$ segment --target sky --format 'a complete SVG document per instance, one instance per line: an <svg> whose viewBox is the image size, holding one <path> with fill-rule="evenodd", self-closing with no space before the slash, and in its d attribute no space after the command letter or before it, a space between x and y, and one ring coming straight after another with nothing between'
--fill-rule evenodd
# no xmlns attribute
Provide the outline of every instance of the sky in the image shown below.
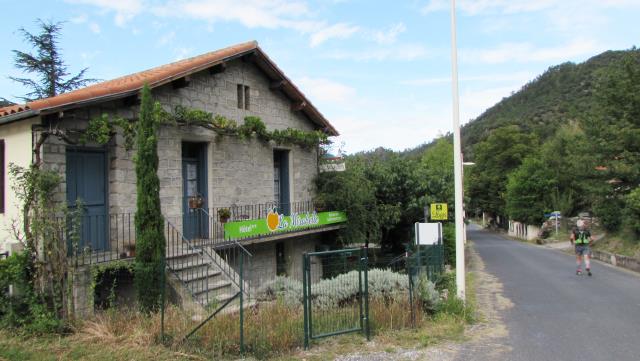
<svg viewBox="0 0 640 361"><path fill-rule="evenodd" d="M3 16L0 26L3 44L0 50L0 96L16 102L27 90L6 77L24 75L14 67L12 49L31 51L17 30L21 28L36 34L36 19L64 21L59 46L72 74L88 66L87 77L107 80L254 39L342 135L334 139L335 151L351 153L383 147L395 150L410 149L452 131L450 0L399 0L395 1L329 0L64 0L28 1L0 0ZM627 49L638 45L640 34L637 16L640 12L640 0L457 0L456 4L460 111L460 123L465 124L554 65L569 61L581 62L604 51Z"/></svg>

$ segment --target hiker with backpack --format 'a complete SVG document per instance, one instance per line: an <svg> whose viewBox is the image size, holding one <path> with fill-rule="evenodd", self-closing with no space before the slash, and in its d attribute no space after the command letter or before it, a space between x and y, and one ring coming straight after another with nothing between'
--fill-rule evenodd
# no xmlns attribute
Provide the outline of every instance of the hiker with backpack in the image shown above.
<svg viewBox="0 0 640 361"><path fill-rule="evenodd" d="M588 276L592 276L590 264L591 251L589 245L591 241L593 241L591 234L584 220L578 220L577 227L572 230L570 239L572 245L575 245L576 262L577 266L576 275L582 275L582 262L584 257L585 268Z"/></svg>

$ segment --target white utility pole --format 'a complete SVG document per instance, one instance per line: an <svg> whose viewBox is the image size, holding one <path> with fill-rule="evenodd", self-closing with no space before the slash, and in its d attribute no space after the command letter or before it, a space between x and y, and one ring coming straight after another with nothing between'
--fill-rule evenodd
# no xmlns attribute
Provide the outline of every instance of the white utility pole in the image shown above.
<svg viewBox="0 0 640 361"><path fill-rule="evenodd" d="M451 39L452 46L451 50L452 60L452 85L453 107L453 123L454 145L454 172L455 194L456 262L456 277L457 295L460 299L465 300L465 295L466 285L465 278L466 274L465 267L464 237L463 208L463 195L461 141L459 115L458 69L457 60L456 21L456 11L455 0L451 0Z"/></svg>

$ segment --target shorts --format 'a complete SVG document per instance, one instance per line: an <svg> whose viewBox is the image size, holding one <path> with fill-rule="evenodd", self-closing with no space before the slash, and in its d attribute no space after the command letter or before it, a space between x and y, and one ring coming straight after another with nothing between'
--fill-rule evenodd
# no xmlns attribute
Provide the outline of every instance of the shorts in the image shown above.
<svg viewBox="0 0 640 361"><path fill-rule="evenodd" d="M590 248L588 244L576 244L575 247L575 254L581 256L582 256L586 255L591 256L591 252Z"/></svg>

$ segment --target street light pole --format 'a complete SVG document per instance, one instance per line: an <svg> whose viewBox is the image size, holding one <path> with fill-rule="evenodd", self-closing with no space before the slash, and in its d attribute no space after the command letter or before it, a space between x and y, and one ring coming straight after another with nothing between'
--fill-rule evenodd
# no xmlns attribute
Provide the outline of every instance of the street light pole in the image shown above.
<svg viewBox="0 0 640 361"><path fill-rule="evenodd" d="M462 165L461 140L459 118L459 103L457 57L456 26L456 11L455 0L451 0L451 26L452 46L451 50L452 60L452 85L453 107L453 123L454 145L454 172L455 194L455 211L456 257L456 277L457 295L460 299L465 300L465 293L466 287L465 276L464 231L463 224Z"/></svg>

